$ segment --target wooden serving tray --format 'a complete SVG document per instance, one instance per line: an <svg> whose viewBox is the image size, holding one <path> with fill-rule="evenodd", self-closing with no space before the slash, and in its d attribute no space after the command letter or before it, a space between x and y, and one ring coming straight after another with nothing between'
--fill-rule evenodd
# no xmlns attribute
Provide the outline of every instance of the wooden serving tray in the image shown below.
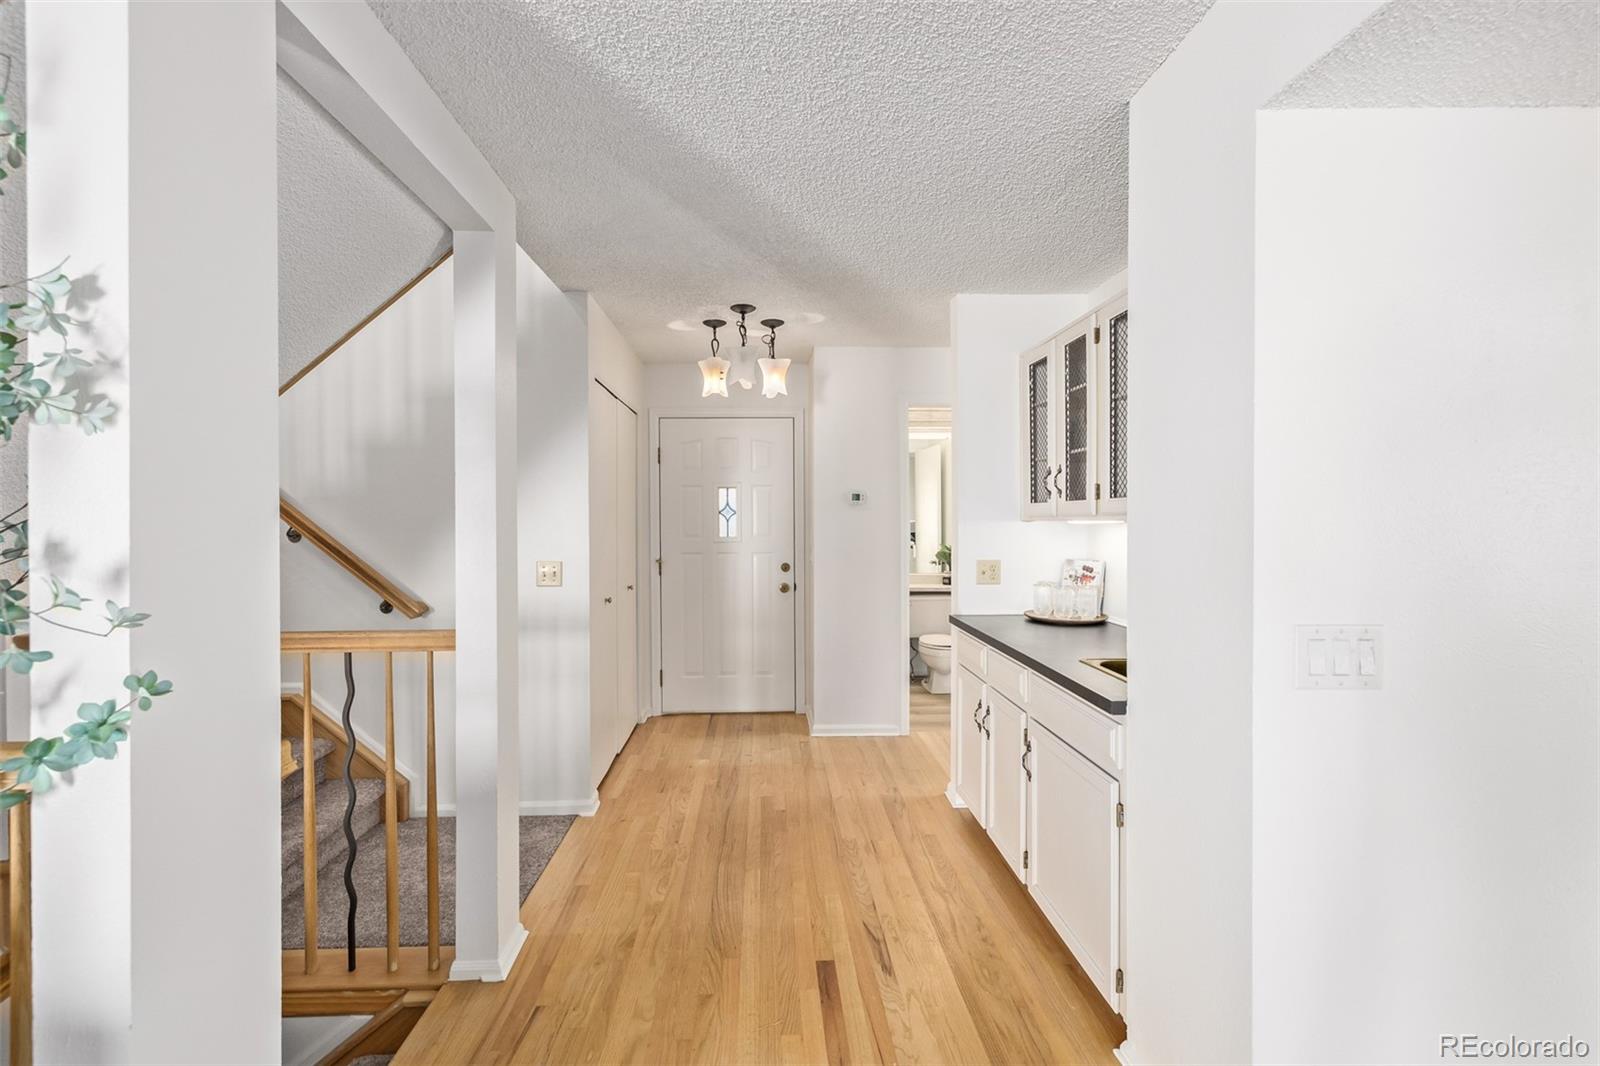
<svg viewBox="0 0 1600 1066"><path fill-rule="evenodd" d="M1038 614L1031 610L1026 610L1023 615L1027 620L1041 624L1071 626L1096 625L1107 623L1107 616L1103 614L1091 619L1070 619Z"/></svg>

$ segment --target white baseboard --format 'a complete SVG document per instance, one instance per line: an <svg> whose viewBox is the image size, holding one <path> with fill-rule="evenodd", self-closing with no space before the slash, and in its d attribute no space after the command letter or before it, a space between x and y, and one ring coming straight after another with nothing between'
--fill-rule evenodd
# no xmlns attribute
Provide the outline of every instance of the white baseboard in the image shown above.
<svg viewBox="0 0 1600 1066"><path fill-rule="evenodd" d="M1125 1039L1123 1043L1113 1050L1113 1055L1122 1066L1140 1066L1142 1060L1138 1056L1131 1040Z"/></svg>
<svg viewBox="0 0 1600 1066"><path fill-rule="evenodd" d="M284 1066L315 1066L372 1019L366 1015L337 1015L333 1016L283 1018L282 1038L283 1060Z"/></svg>
<svg viewBox="0 0 1600 1066"><path fill-rule="evenodd" d="M963 809L969 806L959 795L952 782L946 789L945 795L952 808Z"/></svg>
<svg viewBox="0 0 1600 1066"><path fill-rule="evenodd" d="M811 720L810 724L810 735L820 737L874 737L907 735L908 731L898 726L861 726L846 724L818 724Z"/></svg>
<svg viewBox="0 0 1600 1066"><path fill-rule="evenodd" d="M464 960L458 957L452 964L449 977L450 981L461 981L476 980L486 982L500 982L506 980L524 943L528 937L528 930L518 921L513 931L501 947L497 958L488 960Z"/></svg>
<svg viewBox="0 0 1600 1066"><path fill-rule="evenodd" d="M597 813L600 805L600 800L597 791L589 797L579 800L523 800L519 802L519 814L524 815L545 816L572 815L591 817Z"/></svg>

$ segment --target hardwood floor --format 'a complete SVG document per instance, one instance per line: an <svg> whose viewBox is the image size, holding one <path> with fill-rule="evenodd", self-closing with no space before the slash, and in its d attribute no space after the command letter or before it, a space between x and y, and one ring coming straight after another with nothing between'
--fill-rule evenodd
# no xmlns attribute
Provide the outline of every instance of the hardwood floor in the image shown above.
<svg viewBox="0 0 1600 1066"><path fill-rule="evenodd" d="M639 726L602 786L599 815L576 822L522 909L530 937L509 980L501 984L452 983L440 990L395 1062L547 1063L1008 1062L1109 1063L1124 1033L970 815L947 803L948 720L914 710L911 737L810 738L802 715L663 716Z"/></svg>

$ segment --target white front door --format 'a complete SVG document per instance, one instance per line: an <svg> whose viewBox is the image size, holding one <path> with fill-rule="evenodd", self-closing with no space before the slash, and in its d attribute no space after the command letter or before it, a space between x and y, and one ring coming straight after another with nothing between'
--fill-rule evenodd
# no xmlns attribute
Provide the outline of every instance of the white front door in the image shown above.
<svg viewBox="0 0 1600 1066"><path fill-rule="evenodd" d="M661 546L663 706L665 712L792 711L796 710L795 660L796 604L794 420L782 418L662 418L660 425L659 533Z"/></svg>

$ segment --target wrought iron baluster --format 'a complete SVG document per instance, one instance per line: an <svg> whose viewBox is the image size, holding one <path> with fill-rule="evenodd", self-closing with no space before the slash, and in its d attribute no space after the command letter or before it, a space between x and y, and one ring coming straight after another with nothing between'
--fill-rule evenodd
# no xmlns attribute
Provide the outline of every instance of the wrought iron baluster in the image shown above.
<svg viewBox="0 0 1600 1066"><path fill-rule="evenodd" d="M344 779L347 798L343 821L344 834L347 844L347 855L344 873L344 882L347 895L347 971L354 972L356 968L356 916L358 900L353 877L353 868L356 860L357 848L356 838L353 832L353 816L357 794L352 773L353 760L356 749L356 740L351 719L351 711L355 695L352 653L347 651L344 655L344 670L347 690L342 712L342 721L347 746L344 767Z"/></svg>

